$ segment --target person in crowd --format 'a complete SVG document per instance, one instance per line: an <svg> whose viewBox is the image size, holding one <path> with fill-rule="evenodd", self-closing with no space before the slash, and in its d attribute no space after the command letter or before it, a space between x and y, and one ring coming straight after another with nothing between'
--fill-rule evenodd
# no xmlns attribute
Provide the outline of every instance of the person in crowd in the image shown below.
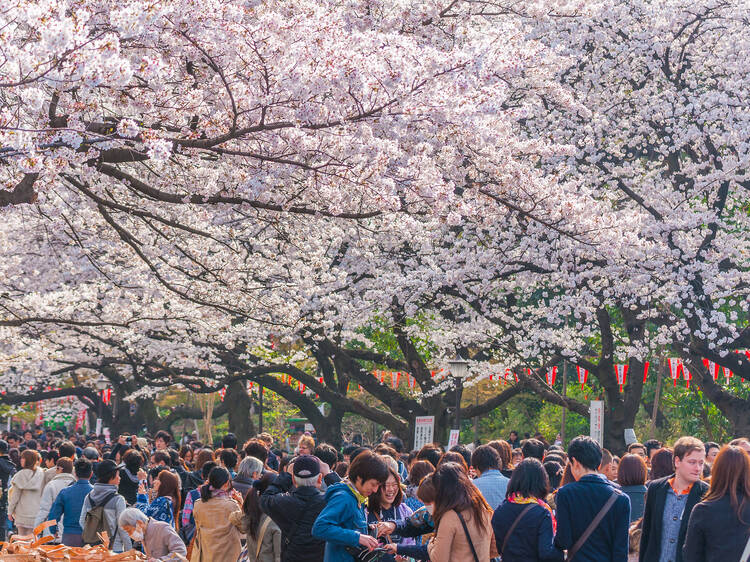
<svg viewBox="0 0 750 562"><path fill-rule="evenodd" d="M243 498L247 496L248 492L252 489L253 483L261 477L263 470L263 464L259 459L249 456L243 459L240 463L236 477L233 480L233 488L242 494Z"/></svg>
<svg viewBox="0 0 750 562"><path fill-rule="evenodd" d="M663 448L653 452L650 459L650 469L649 480L657 480L671 475L674 473L673 450L669 448Z"/></svg>
<svg viewBox="0 0 750 562"><path fill-rule="evenodd" d="M313 455L315 447L315 442L313 438L309 435L302 435L298 441L297 450L297 455Z"/></svg>
<svg viewBox="0 0 750 562"><path fill-rule="evenodd" d="M233 513L241 513L241 496L238 492L231 493L231 479L228 471L224 467L214 466L208 476L208 483L200 487L200 498L195 503L192 514L195 522L195 540L191 556L191 562L202 562L237 561L241 552L241 533L238 527L232 523Z"/></svg>
<svg viewBox="0 0 750 562"><path fill-rule="evenodd" d="M271 450L273 446L273 438L268 432L263 432L258 435L257 438L260 441L265 445L268 451L266 462L266 464L270 469L279 472L279 457Z"/></svg>
<svg viewBox="0 0 750 562"><path fill-rule="evenodd" d="M195 530L195 521L193 515L193 510L195 503L200 497L200 487L187 492L181 516L181 523L180 528L183 535L189 542L192 538ZM204 477L204 484L208 484L208 478L211 470L218 465L213 461L208 461L202 467L202 473Z"/></svg>
<svg viewBox="0 0 750 562"><path fill-rule="evenodd" d="M514 430L509 433L509 437L507 441L510 446L514 449L522 447L521 446L521 442L517 431Z"/></svg>
<svg viewBox="0 0 750 562"><path fill-rule="evenodd" d="M92 465L86 458L76 460L74 467L75 483L66 486L60 490L48 512L41 521L52 520L60 522L60 529L50 528L50 533L54 535L60 532L62 545L83 547L82 534L82 528L80 524L80 518L83 507L84 501L93 488L89 481L92 471ZM63 457L58 462L72 462L67 458ZM52 485L54 481L47 485Z"/></svg>
<svg viewBox="0 0 750 562"><path fill-rule="evenodd" d="M738 447L729 445L720 450L719 454L715 457L709 490L701 502L694 507L690 514L682 554L683 562L727 562L731 560L741 560L746 545L750 544L750 457Z"/></svg>
<svg viewBox="0 0 750 562"><path fill-rule="evenodd" d="M437 467L444 463L450 462L458 464L468 475L469 473L469 466L462 455L458 453L449 451L443 454L440 459L438 463Z"/></svg>
<svg viewBox="0 0 750 562"><path fill-rule="evenodd" d="M238 457L237 452L233 449L228 449L224 448L219 455L219 464L228 470L230 474L230 476L234 479L236 475L235 468L237 467Z"/></svg>
<svg viewBox="0 0 750 562"><path fill-rule="evenodd" d="M602 460L600 465L597 471L610 481L615 482L617 477L617 473L614 465L612 453L608 449L604 448L602 450Z"/></svg>
<svg viewBox="0 0 750 562"><path fill-rule="evenodd" d="M315 448L313 454L321 463L325 463L331 469L333 469L338 460L338 453L334 447L326 443L320 443Z"/></svg>
<svg viewBox="0 0 750 562"><path fill-rule="evenodd" d="M404 453L404 449L405 449L403 441L398 437L391 435L384 440L385 443L393 448L397 453L398 472L402 482L404 482L407 478L409 469L401 458Z"/></svg>
<svg viewBox="0 0 750 562"><path fill-rule="evenodd" d="M497 550L504 562L563 561L563 553L553 543L556 522L551 509L544 501L550 489L546 471L538 460L533 457L523 460L515 469L507 487L507 500L496 509L492 517L492 524Z"/></svg>
<svg viewBox="0 0 750 562"><path fill-rule="evenodd" d="M393 555L412 558L416 560L429 560L426 538L430 537L435 529L435 525L432 516L436 494L435 487L432 481L433 472L424 477L417 491L417 496L424 506L405 519L378 523L376 527L378 536L387 536L394 533L403 537L412 537L416 538L416 544L408 544L403 541L399 543L390 542L384 545L384 549Z"/></svg>
<svg viewBox="0 0 750 562"><path fill-rule="evenodd" d="M705 445L706 453L706 457L705 461L704 466L703 478L709 478L711 474L711 469L716 457L719 453L720 447L717 443L713 442L706 442Z"/></svg>
<svg viewBox="0 0 750 562"><path fill-rule="evenodd" d="M400 477L394 468L389 468L390 473L385 483L374 493L369 496L367 504L367 521L370 525L385 521L405 519L414 512L403 502L403 490L401 486ZM396 534L390 534L387 542L397 543L413 544L412 539L405 539ZM392 562L396 559L390 554L380 558L385 562Z"/></svg>
<svg viewBox="0 0 750 562"><path fill-rule="evenodd" d="M622 457L621 461L618 467L617 477L617 481L620 486L622 491L627 495L630 500L630 523L642 517L644 512L646 489L645 483L647 479L648 471L644 458L636 454L628 453Z"/></svg>
<svg viewBox="0 0 750 562"><path fill-rule="evenodd" d="M655 439L650 439L645 442L644 445L646 452L646 457L647 466L651 467L651 462L655 453L660 450L663 446L661 442Z"/></svg>
<svg viewBox="0 0 750 562"><path fill-rule="evenodd" d="M348 478L329 487L325 495L326 505L318 516L312 528L312 535L317 538L326 542L324 558L325 562L351 562L353 559L347 547L352 548L362 547L371 550L378 546L378 539L369 535L367 522L362 508L368 497L377 491L380 486L386 482L390 473L387 465L378 455L368 450L362 450L351 463Z"/></svg>
<svg viewBox="0 0 750 562"><path fill-rule="evenodd" d="M34 522L34 527L48 520L48 515L54 502L61 490L76 482L76 478L73 474L73 463L71 459L65 458L58 459L56 468L57 474L45 485L43 490L39 509ZM48 529L45 534L49 533Z"/></svg>
<svg viewBox="0 0 750 562"><path fill-rule="evenodd" d="M562 464L555 460L545 460L543 466L547 475L549 480L550 492L556 491L560 486L564 471Z"/></svg>
<svg viewBox="0 0 750 562"><path fill-rule="evenodd" d="M318 562L324 559L325 542L312 536L312 526L325 505L325 496L320 490L324 480L329 487L341 480L338 475L329 471L328 465L320 462L315 456L304 455L298 457L288 465L287 471L277 474L260 496L260 508L271 517L280 529L282 534L282 545L281 558L283 562Z"/></svg>
<svg viewBox="0 0 750 562"><path fill-rule="evenodd" d="M492 510L497 509L500 504L505 500L509 479L502 475L500 471L501 465L500 455L491 445L481 445L474 450L471 456L471 464L477 475L473 482L489 505Z"/></svg>
<svg viewBox="0 0 750 562"><path fill-rule="evenodd" d="M21 469L12 477L9 491L8 516L15 523L19 535L29 535L34 527L34 522L40 506L44 485L44 470L39 466L41 458L38 452L32 449L27 449L20 455Z"/></svg>
<svg viewBox="0 0 750 562"><path fill-rule="evenodd" d="M472 452L464 445L459 444L452 447L449 452L453 453L457 453L462 456L467 467L471 467L471 456Z"/></svg>
<svg viewBox="0 0 750 562"><path fill-rule="evenodd" d="M750 439L744 437L740 437L730 441L729 445L738 447L742 449L747 453L750 454Z"/></svg>
<svg viewBox="0 0 750 562"><path fill-rule="evenodd" d="M131 549L131 541L127 534L119 528L118 521L119 516L127 506L125 498L117 493L120 480L120 475L118 467L112 460L106 459L99 463L97 469L97 480L89 494L85 497L79 519L79 527L85 531L87 513L95 506L103 506L104 518L110 540L110 549L116 552L122 552Z"/></svg>
<svg viewBox="0 0 750 562"><path fill-rule="evenodd" d="M439 462L442 455L442 452L438 446L433 443L431 443L423 446L417 454L417 460L426 460L432 463L435 468Z"/></svg>
<svg viewBox="0 0 750 562"><path fill-rule="evenodd" d="M473 560L475 552L479 562L487 562L496 554L491 525L492 510L478 489L456 463L445 463L438 467L432 477L436 492L433 515L435 534L428 544L427 548L431 562L447 562L451 560Z"/></svg>
<svg viewBox="0 0 750 562"><path fill-rule="evenodd" d="M171 525L162 521L157 521L147 516L139 509L128 507L120 515L118 521L120 529L128 535L132 542L141 544L146 555L150 561L167 562L176 562L184 559L187 555L187 550L185 544Z"/></svg>
<svg viewBox="0 0 750 562"><path fill-rule="evenodd" d="M226 434L222 437L221 444L221 449L232 449L236 451L238 443L238 440L235 434L230 432Z"/></svg>
<svg viewBox="0 0 750 562"><path fill-rule="evenodd" d="M646 447L642 443L634 442L627 446L627 453L634 454L639 456L646 462L647 458Z"/></svg>
<svg viewBox="0 0 750 562"><path fill-rule="evenodd" d="M543 460L545 452L545 445L541 440L533 438L525 440L521 446L521 451L524 458L536 458L541 461Z"/></svg>
<svg viewBox="0 0 750 562"><path fill-rule="evenodd" d="M58 473L57 461L59 460L59 451L52 449L54 450L42 451L43 465L45 472L45 487ZM71 463L71 474L72 472L72 461Z"/></svg>
<svg viewBox="0 0 750 562"><path fill-rule="evenodd" d="M168 470L162 470L154 480L151 493L155 495L152 501L149 501L149 492L143 483L140 484L138 492L136 507L142 511L149 517L157 521L162 521L177 527L177 516L181 502L180 497L180 481L178 476Z"/></svg>
<svg viewBox="0 0 750 562"><path fill-rule="evenodd" d="M193 449L188 445L182 445L179 451L179 455L182 460L187 472L193 470Z"/></svg>
<svg viewBox="0 0 750 562"><path fill-rule="evenodd" d="M692 510L707 492L709 486L701 480L705 455L704 443L693 437L682 437L674 443L674 474L649 482L647 492L642 527L639 555L640 562L682 561L682 554L687 526Z"/></svg>
<svg viewBox="0 0 750 562"><path fill-rule="evenodd" d="M266 472L254 485L244 499L241 512L235 512L230 515L231 522L240 529L247 539L243 552L239 559L257 562L281 562L281 530L273 520L261 510L259 497L267 488L270 482L276 475L271 472Z"/></svg>
<svg viewBox="0 0 750 562"><path fill-rule="evenodd" d="M215 458L212 450L203 448L199 450L196 455L194 464L195 468L192 472L186 473L183 482L182 489L184 494L197 489L204 483L206 478L203 474L203 466L208 462L215 463Z"/></svg>
<svg viewBox="0 0 750 562"><path fill-rule="evenodd" d="M512 475L513 465L512 459L513 455L513 449L508 441L500 440L492 440L487 444L495 449L499 454L501 462L501 468L500 470L502 475L509 479ZM520 454L520 448L518 450Z"/></svg>
<svg viewBox="0 0 750 562"><path fill-rule="evenodd" d="M8 455L10 448L7 441L0 439L0 535L0 542L6 542L7 527L6 522L8 518L8 489L12 478L16 471L16 467L11 461Z"/></svg>
<svg viewBox="0 0 750 562"><path fill-rule="evenodd" d="M134 449L130 449L125 452L122 458L124 466L120 469L120 483L118 487L118 493L124 497L128 505L135 505L138 500L137 498L139 486L141 481L147 478L146 472L142 470L143 458L140 452Z"/></svg>
<svg viewBox="0 0 750 562"><path fill-rule="evenodd" d="M580 436L571 441L568 448L568 454L571 473L575 481L560 488L555 496L557 523L555 544L559 549L568 551L568 559L574 559L576 562L610 560L614 562L625 562L628 556L628 531L630 516L629 498L597 471L601 463L602 451L598 443L590 437ZM578 541L591 527L585 542ZM596 521L601 512L601 520Z"/></svg>
<svg viewBox="0 0 750 562"><path fill-rule="evenodd" d="M168 448L171 441L171 436L168 432L164 430L160 430L155 434L154 439L154 446L157 451L164 451Z"/></svg>
<svg viewBox="0 0 750 562"><path fill-rule="evenodd" d="M253 438L246 442L243 448L243 450L246 456L250 456L260 459L265 468L269 453L267 445L262 441L256 438Z"/></svg>
<svg viewBox="0 0 750 562"><path fill-rule="evenodd" d="M417 492L419 485L426 476L435 470L432 464L427 461L416 461L411 466L408 479L408 484L404 496L404 502L413 512L425 506L417 496Z"/></svg>

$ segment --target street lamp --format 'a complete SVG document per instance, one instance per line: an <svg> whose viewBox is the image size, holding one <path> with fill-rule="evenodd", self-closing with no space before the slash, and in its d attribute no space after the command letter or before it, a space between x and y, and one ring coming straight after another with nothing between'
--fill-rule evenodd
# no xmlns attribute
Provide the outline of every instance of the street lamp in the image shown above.
<svg viewBox="0 0 750 562"><path fill-rule="evenodd" d="M461 419L460 412L460 405L464 379L468 373L468 362L459 355L461 354L457 354L456 357L448 362L450 371L455 380L456 390L456 401L455 424L456 429L460 430L460 423Z"/></svg>
<svg viewBox="0 0 750 562"><path fill-rule="evenodd" d="M109 381L104 375L100 375L95 381L95 387L97 390L99 395L98 406L98 415L99 419L103 419L103 399L102 392L107 389L109 385Z"/></svg>

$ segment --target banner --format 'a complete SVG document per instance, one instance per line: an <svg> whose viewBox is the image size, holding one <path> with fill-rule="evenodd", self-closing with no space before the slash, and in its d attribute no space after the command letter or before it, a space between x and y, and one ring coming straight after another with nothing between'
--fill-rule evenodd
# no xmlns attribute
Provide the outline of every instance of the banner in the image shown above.
<svg viewBox="0 0 750 562"><path fill-rule="evenodd" d="M546 378L547 384L552 387L555 383L558 369L557 366L553 366L555 367L548 368L546 372Z"/></svg>
<svg viewBox="0 0 750 562"><path fill-rule="evenodd" d="M590 402L590 437L598 442L602 447L603 443L604 406L604 402L599 400L595 400Z"/></svg>
<svg viewBox="0 0 750 562"><path fill-rule="evenodd" d="M617 379L618 384L621 392L623 391L623 387L626 381L628 366L627 364L615 364L615 371Z"/></svg>
<svg viewBox="0 0 750 562"><path fill-rule="evenodd" d="M582 391L583 389L585 384L586 384L589 372L588 370L583 368L579 366L577 366L577 372L578 380L581 386Z"/></svg>
<svg viewBox="0 0 750 562"><path fill-rule="evenodd" d="M459 444L460 430L456 429L450 430L448 443L447 450L449 450L453 447Z"/></svg>
<svg viewBox="0 0 750 562"><path fill-rule="evenodd" d="M434 442L433 434L435 417L433 416L419 416L415 418L415 426L414 449L419 450L425 445Z"/></svg>
<svg viewBox="0 0 750 562"><path fill-rule="evenodd" d="M676 358L668 358L668 362L670 370L671 377L675 387L677 384L677 380L679 377L679 372L681 365L681 360Z"/></svg>

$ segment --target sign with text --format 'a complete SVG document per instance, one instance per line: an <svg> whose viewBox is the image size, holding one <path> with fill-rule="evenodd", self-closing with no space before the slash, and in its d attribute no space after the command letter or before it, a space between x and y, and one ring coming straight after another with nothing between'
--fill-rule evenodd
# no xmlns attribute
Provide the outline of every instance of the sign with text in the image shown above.
<svg viewBox="0 0 750 562"><path fill-rule="evenodd" d="M419 416L415 418L414 449L419 450L425 445L434 442L434 437L433 437L435 417L433 416Z"/></svg>
<svg viewBox="0 0 750 562"><path fill-rule="evenodd" d="M446 448L450 449L455 446L459 444L459 442L460 430L456 429L455 429L450 430L450 431L448 443L448 447Z"/></svg>
<svg viewBox="0 0 750 562"><path fill-rule="evenodd" d="M601 447L603 443L604 407L604 402L599 400L595 400L590 402L590 437L597 441Z"/></svg>

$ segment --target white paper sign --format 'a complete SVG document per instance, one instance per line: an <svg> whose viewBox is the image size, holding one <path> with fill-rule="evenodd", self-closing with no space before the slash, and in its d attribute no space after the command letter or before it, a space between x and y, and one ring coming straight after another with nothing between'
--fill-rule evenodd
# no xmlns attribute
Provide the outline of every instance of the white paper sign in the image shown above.
<svg viewBox="0 0 750 562"><path fill-rule="evenodd" d="M450 430L448 445L448 449L450 449L455 446L459 444L459 441L460 431L461 430L455 429Z"/></svg>
<svg viewBox="0 0 750 562"><path fill-rule="evenodd" d="M104 427L103 430L102 430L105 437L105 441L107 444L111 444L110 434L110 430L108 427Z"/></svg>
<svg viewBox="0 0 750 562"><path fill-rule="evenodd" d="M604 413L604 402L599 400L595 400L590 402L590 437L597 441L601 447L603 444L603 435Z"/></svg>
<svg viewBox="0 0 750 562"><path fill-rule="evenodd" d="M435 417L433 416L420 416L415 418L415 426L414 449L419 450L425 445L434 442L433 434Z"/></svg>
<svg viewBox="0 0 750 562"><path fill-rule="evenodd" d="M626 428L624 431L624 438L626 446L627 446L638 441L636 435L633 428Z"/></svg>
<svg viewBox="0 0 750 562"><path fill-rule="evenodd" d="M97 418L96 421L96 432L97 438L100 434L101 436L102 428L102 420L101 418Z"/></svg>

